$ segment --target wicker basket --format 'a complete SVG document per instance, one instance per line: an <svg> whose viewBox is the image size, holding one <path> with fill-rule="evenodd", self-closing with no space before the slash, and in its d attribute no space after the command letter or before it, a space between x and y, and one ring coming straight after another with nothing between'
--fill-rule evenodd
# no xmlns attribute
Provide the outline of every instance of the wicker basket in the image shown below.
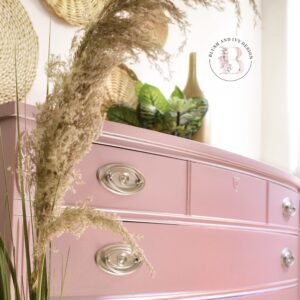
<svg viewBox="0 0 300 300"><path fill-rule="evenodd" d="M46 4L61 18L68 22L70 24L76 26L82 26L86 24L101 11L104 7L110 0L45 0ZM167 18L166 22L155 26L151 28L151 32L149 34L149 38L156 39L161 46L164 46L168 35L168 31ZM162 14L161 10L157 10L157 14Z"/></svg>
<svg viewBox="0 0 300 300"><path fill-rule="evenodd" d="M81 26L86 24L95 16L101 11L108 0L45 0L46 2L53 10L58 16L66 21L70 24L76 26Z"/></svg>
<svg viewBox="0 0 300 300"><path fill-rule="evenodd" d="M18 91L19 99L23 99L31 87L36 75L37 64L38 60L38 39L27 13L19 0L0 0L0 104L16 100L16 78L15 71L17 70Z"/></svg>
<svg viewBox="0 0 300 300"><path fill-rule="evenodd" d="M109 107L115 104L126 104L127 106L136 107L137 105L137 98L135 90L135 85L138 79L134 72L125 65L123 64L114 68L111 73L108 77L105 84L104 88L101 93L103 100L101 110L104 114L108 109Z"/></svg>

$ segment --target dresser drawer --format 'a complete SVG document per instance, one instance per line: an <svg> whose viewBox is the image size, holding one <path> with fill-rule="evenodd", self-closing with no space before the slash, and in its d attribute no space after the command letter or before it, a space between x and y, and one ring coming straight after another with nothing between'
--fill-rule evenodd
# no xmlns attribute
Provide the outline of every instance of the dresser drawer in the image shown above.
<svg viewBox="0 0 300 300"><path fill-rule="evenodd" d="M266 216L267 188L266 181L237 172L216 167L194 163L192 164L191 183L191 214L196 215L222 218L239 219L260 222L266 222Z"/></svg>
<svg viewBox="0 0 300 300"><path fill-rule="evenodd" d="M65 202L71 204L91 196L92 200L91 205L100 208L163 212L182 214L186 214L186 204L187 192L186 187L187 183L187 165L186 161L174 159L156 155L147 154L140 152L99 145L93 145L91 152L85 158L79 166L84 184L76 186L76 194L70 192L66 195ZM131 195L112 192L102 185L97 177L98 170L109 164L123 164L127 167L132 167L144 177L145 185L141 190ZM121 172L113 167L110 172L119 175L113 179L117 181L122 174L126 173L125 169Z"/></svg>
<svg viewBox="0 0 300 300"><path fill-rule="evenodd" d="M193 226L129 223L125 225L132 233L143 234L140 244L154 268L156 273L154 278L151 277L147 266L142 266L132 274L119 276L108 274L99 268L95 262L95 253L105 246L121 242L118 238L108 233L90 229L79 240L69 235L64 235L53 243L52 265L55 269L54 274L54 291L58 291L61 280L61 254L66 255L70 246L70 255L64 291L64 296L82 296L127 295L150 293L163 293L189 291L213 291L217 293L222 291L239 290L256 286L262 287L271 283L297 278L298 250L298 241L296 237L279 234L221 229L217 229L199 226ZM294 253L296 261L292 267L288 268L283 265L281 258L282 250L287 247Z"/></svg>
<svg viewBox="0 0 300 300"><path fill-rule="evenodd" d="M269 223L274 224L282 225L292 227L299 227L299 195L295 192L289 189L274 183L269 183L269 194L268 201L269 211L268 215L269 219Z"/></svg>

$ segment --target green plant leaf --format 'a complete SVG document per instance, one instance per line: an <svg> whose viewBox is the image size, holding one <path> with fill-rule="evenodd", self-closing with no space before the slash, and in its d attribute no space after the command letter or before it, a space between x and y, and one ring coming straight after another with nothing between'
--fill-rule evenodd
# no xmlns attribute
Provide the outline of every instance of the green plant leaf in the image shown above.
<svg viewBox="0 0 300 300"><path fill-rule="evenodd" d="M161 113L153 106L146 104L139 103L138 107L137 108L137 113L138 119L141 125L141 127L152 129L153 129L153 127L156 122L156 120L160 118Z"/></svg>
<svg viewBox="0 0 300 300"><path fill-rule="evenodd" d="M177 118L177 123L173 131L173 134L182 137L190 138L198 131L201 126L202 121L208 109L208 102L205 98L196 97L188 99L181 99L177 97L171 97L170 102L170 112L174 118ZM179 117L179 123L178 120L178 115Z"/></svg>
<svg viewBox="0 0 300 300"><path fill-rule="evenodd" d="M155 121L151 127L150 129L161 132L170 133L171 133L174 121L174 118L167 112L164 114L157 112L155 116Z"/></svg>
<svg viewBox="0 0 300 300"><path fill-rule="evenodd" d="M116 122L130 125L140 127L140 123L137 116L136 110L132 108L125 106L119 106L115 105L115 106L110 107L107 113L107 116L108 120Z"/></svg>
<svg viewBox="0 0 300 300"><path fill-rule="evenodd" d="M143 83L141 81L137 81L135 85L136 96L137 95L138 96L142 87L143 87Z"/></svg>
<svg viewBox="0 0 300 300"><path fill-rule="evenodd" d="M177 98L184 99L186 98L182 90L177 86L175 86L175 88L173 92L172 93L170 98L176 97Z"/></svg>
<svg viewBox="0 0 300 300"><path fill-rule="evenodd" d="M160 131L168 134L172 134L173 131L176 126L176 119L172 116L170 112L166 112L166 113L162 115L160 127L161 127L161 129L157 131Z"/></svg>
<svg viewBox="0 0 300 300"><path fill-rule="evenodd" d="M10 257L5 248L4 243L1 237L0 238L0 299L4 299L7 300L11 299L10 294L10 285L9 276L11 276L13 284L15 297L16 300L20 300L20 296L19 287L18 283L17 278L16 270L10 258Z"/></svg>
<svg viewBox="0 0 300 300"><path fill-rule="evenodd" d="M200 129L202 121L203 118L199 119L195 119L190 122L186 124L185 128L186 136L187 137L191 138L194 134L196 134L199 129Z"/></svg>
<svg viewBox="0 0 300 300"><path fill-rule="evenodd" d="M7 300L11 299L10 294L9 280L8 276L7 263L4 254L2 250L0 250L0 298L3 299L7 299Z"/></svg>
<svg viewBox="0 0 300 300"><path fill-rule="evenodd" d="M196 104L192 101L189 100L176 97L171 97L169 101L169 103L170 111L176 114L178 112L181 114L189 111L195 108L196 106Z"/></svg>
<svg viewBox="0 0 300 300"><path fill-rule="evenodd" d="M194 97L189 100L195 105L195 109L199 110L203 113L206 114L207 110L208 110L209 106L207 99L198 97Z"/></svg>
<svg viewBox="0 0 300 300"><path fill-rule="evenodd" d="M158 110L161 113L165 113L168 109L168 102L160 90L156 87L152 86L148 84L144 84L141 88L138 95L139 102L142 108L150 111L154 111Z"/></svg>
<svg viewBox="0 0 300 300"><path fill-rule="evenodd" d="M138 106L137 111L138 118L142 127L157 130L156 128L162 128L162 124L163 114L167 112L169 107L169 103L159 89L155 87L148 84L144 84L141 88L138 95L139 102Z"/></svg>

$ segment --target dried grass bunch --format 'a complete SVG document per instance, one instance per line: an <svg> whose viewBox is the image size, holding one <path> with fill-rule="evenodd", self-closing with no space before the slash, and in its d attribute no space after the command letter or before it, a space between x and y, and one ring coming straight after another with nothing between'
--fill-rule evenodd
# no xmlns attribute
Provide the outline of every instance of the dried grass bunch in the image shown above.
<svg viewBox="0 0 300 300"><path fill-rule="evenodd" d="M106 228L121 235L132 247L137 254L143 255L142 251L137 245L133 236L127 231L116 217L100 212L88 207L85 200L76 207L62 209L62 200L66 191L75 180L74 169L76 165L90 149L93 141L100 133L104 118L100 111L102 103L101 88L113 68L122 63L130 61L137 61L140 54L144 53L153 64L157 65L161 62L168 62L170 57L161 47L157 40L148 38L153 26L166 22L176 24L184 33L187 25L186 16L171 0L114 0L107 4L98 17L85 29L83 37L74 43L69 60L62 63L58 58L54 58L49 64L49 75L53 82L53 88L45 103L38 106L38 112L36 118L36 128L29 141L30 147L31 159L35 168L31 173L30 181L32 190L34 194L34 218L36 231L34 253L34 271L30 283L35 290L48 244L53 238L66 231L80 234L86 227L91 226ZM217 0L182 0L187 5L198 5L223 9L225 1ZM256 12L255 2L250 0L253 6ZM239 1L229 0L237 5ZM164 14L156 14L158 9ZM237 10L238 17L241 10Z"/></svg>

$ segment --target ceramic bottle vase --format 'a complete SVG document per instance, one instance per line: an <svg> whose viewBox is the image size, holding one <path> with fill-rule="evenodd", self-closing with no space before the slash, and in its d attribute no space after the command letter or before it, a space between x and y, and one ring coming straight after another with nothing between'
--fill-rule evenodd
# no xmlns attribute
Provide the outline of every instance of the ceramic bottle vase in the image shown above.
<svg viewBox="0 0 300 300"><path fill-rule="evenodd" d="M196 97L201 97L205 98L203 92L199 86L197 78L197 69L196 52L191 52L189 58L189 71L188 78L184 91L185 96L189 98ZM201 128L199 130L193 137L193 139L201 142L209 144L210 142L210 126L209 109L202 122Z"/></svg>

